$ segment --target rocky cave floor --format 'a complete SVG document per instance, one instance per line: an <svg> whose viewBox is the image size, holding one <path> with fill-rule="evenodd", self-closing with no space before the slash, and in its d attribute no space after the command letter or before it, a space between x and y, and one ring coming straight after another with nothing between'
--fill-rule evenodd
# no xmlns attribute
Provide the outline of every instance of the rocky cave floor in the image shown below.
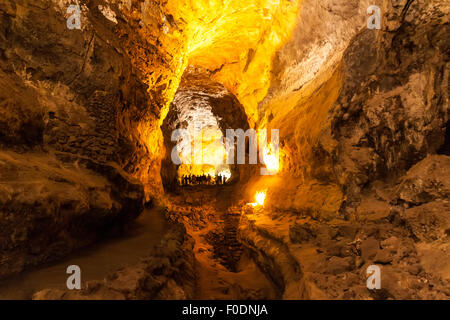
<svg viewBox="0 0 450 320"><path fill-rule="evenodd" d="M449 187L433 188L437 181L447 181L450 156L436 155L425 159L412 168L399 185L377 183L363 195L358 206L345 209L340 215L326 218L311 211L297 212L274 211L267 208L256 209L239 200L239 185L215 187L185 187L177 194L170 195L170 204L163 209L171 227L159 245L139 263L112 273L103 280L86 282L82 291L46 289L35 294L34 299L112 299L140 299L144 298L161 299L340 299L450 299L449 273L446 258L450 249L448 239L450 229L445 215L450 211L449 200L441 195ZM373 264L381 266L381 290L369 290L366 286L366 269Z"/></svg>

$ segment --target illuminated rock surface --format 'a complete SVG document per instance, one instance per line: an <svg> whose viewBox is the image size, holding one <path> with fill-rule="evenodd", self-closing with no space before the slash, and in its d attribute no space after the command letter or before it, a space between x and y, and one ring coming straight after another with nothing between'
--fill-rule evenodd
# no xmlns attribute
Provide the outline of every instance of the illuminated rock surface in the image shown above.
<svg viewBox="0 0 450 320"><path fill-rule="evenodd" d="M186 264L185 271L178 264L172 273L156 277L146 264L125 269L91 291L81 293L82 297L149 298L398 298L449 298L450 276L448 254L449 220L448 185L449 131L448 127L449 5L446 1L381 1L382 30L367 30L367 9L371 1L259 0L81 1L82 30L68 30L66 26L68 0L3 0L0 4L0 172L0 277L6 276L63 256L102 237L103 233L120 228L139 215L145 202L166 208L167 219L186 228L173 227L181 252L164 247L157 257L172 256ZM210 138L228 128L280 129L280 163L276 176L259 176L259 166L229 166L229 170L239 176L234 185L172 188L178 170L170 161L172 126L187 128L192 117L198 113L214 130ZM380 264L386 274L385 288L375 293L365 288L365 272L369 264ZM34 298L83 298L50 291L37 294ZM140 287L144 278L163 283L164 290L152 291L156 286ZM203 272L196 280L190 273L194 259ZM189 103L204 103L207 112L195 111ZM264 207L254 196L264 189ZM129 275L131 288L119 287ZM212 277L221 279L212 285Z"/></svg>

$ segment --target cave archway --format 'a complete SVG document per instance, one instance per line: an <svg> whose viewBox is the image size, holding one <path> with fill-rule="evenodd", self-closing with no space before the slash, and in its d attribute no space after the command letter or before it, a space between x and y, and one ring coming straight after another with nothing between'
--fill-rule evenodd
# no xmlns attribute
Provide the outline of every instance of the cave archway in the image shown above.
<svg viewBox="0 0 450 320"><path fill-rule="evenodd" d="M170 106L169 111L161 127L164 139L165 153L161 166L161 175L164 191L174 191L184 183L183 176L202 177L208 177L207 184L218 184L216 180L222 177L222 183L232 184L241 180L242 173L245 169L235 164L227 164L224 140L226 129L241 129L245 131L250 128L244 108L235 96L221 84L211 80L209 72L201 68L189 67L185 72L173 101ZM173 131L183 129L191 135L189 139L173 141L172 137ZM173 148L177 148L182 164L174 163L172 156ZM200 151L195 144L200 143Z"/></svg>

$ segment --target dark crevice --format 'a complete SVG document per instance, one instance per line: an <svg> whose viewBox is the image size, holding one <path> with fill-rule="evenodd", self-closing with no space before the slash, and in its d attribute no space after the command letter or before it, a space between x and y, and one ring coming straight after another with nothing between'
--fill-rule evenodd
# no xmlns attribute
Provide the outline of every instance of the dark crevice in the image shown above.
<svg viewBox="0 0 450 320"><path fill-rule="evenodd" d="M402 11L402 21L404 21L407 13L411 5L414 0L408 0L404 7Z"/></svg>
<svg viewBox="0 0 450 320"><path fill-rule="evenodd" d="M437 151L438 154L450 156L450 121L447 121L446 126L445 139L444 143Z"/></svg>

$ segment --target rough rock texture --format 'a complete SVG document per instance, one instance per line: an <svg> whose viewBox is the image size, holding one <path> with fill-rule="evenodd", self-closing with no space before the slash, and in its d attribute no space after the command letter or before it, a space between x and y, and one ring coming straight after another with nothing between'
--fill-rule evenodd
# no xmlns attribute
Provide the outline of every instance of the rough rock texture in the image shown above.
<svg viewBox="0 0 450 320"><path fill-rule="evenodd" d="M76 177L79 169L96 181L99 175L108 178L111 205L105 215L117 216L117 224L122 223L125 217L135 217L135 212L120 216L128 210L139 208L144 197L141 190L129 198L116 193L117 175L103 172L116 170L124 181L132 181L123 189L132 189L138 184L127 175L138 179L144 187L146 201L161 196L160 162L164 154L162 134L160 128L187 64L211 67L211 75L220 79L238 95L247 97L254 119L256 101L264 95L268 85L270 61L278 46L288 38L298 9L297 3L292 1L266 2L264 11L254 4L237 1L231 4L217 1L196 4L182 1L119 1L83 0L79 2L81 9L81 30L70 30L66 27L67 7L73 2L65 0L12 1L7 0L0 3L0 145L6 153L15 152L25 157L40 156L43 163L54 163L55 167L61 166L72 172L66 175ZM6 184L3 206L21 207L21 198L11 198L15 191ZM19 175L39 176L45 168L38 164L31 169L18 170ZM212 30L215 51L210 49L211 42L197 36ZM59 184L62 194L72 189L65 184ZM52 253L48 252L33 260L46 260ZM69 215L79 213L76 208L66 209ZM80 182L73 179L73 183L88 187L89 183ZM15 226L10 224L6 232L13 234ZM4 262L3 267L8 271L11 262ZM67 239L67 246L73 248L82 244L70 244ZM57 213L60 208L57 204L53 210ZM254 30L249 38L248 28ZM89 203L88 207L95 207L96 203Z"/></svg>
<svg viewBox="0 0 450 320"><path fill-rule="evenodd" d="M264 116L259 126L280 129L281 161L281 179L268 190L268 203L286 210L311 210L323 215L333 215L339 207L351 206L351 202L357 202L363 189L378 179L391 180L398 178L412 166L429 154L436 153L444 143L448 118L448 43L447 39L449 6L443 1L404 1L382 1L382 27L380 31L367 29L365 20L368 16L365 12L368 6L366 2L346 1L345 5L339 1L321 3L305 1L300 12L298 28L305 28L311 32L294 31L294 37L278 53L274 65L274 76L269 93L258 107ZM320 21L320 26L315 27L314 19ZM263 178L261 184L271 185Z"/></svg>
<svg viewBox="0 0 450 320"><path fill-rule="evenodd" d="M140 214L144 198L144 189L141 183L130 176L123 168L134 174L128 164L142 149L136 122L130 117L142 117L136 108L148 113L150 108L146 93L147 87L134 73L130 58L117 49L122 46L109 21L90 2L91 8L83 7L83 30L67 30L64 4L47 1L7 1L0 2L0 102L1 196L0 203L1 209L2 249L0 261L2 277L20 271L25 267L63 256L72 250L91 242L109 228L120 226Z"/></svg>
<svg viewBox="0 0 450 320"><path fill-rule="evenodd" d="M7 90L2 91L2 119L0 125L2 136L2 143L17 149L24 142L31 146L42 141L47 149L90 157L98 161L114 161L144 184L147 200L161 192L161 182L159 176L159 163L161 159L162 137L159 127L182 75L182 40L168 39L163 31L168 21L164 22L164 5L156 1L148 1L143 7L141 1L131 1L131 7L123 5L121 1L112 2L103 0L81 1L81 30L69 30L66 25L68 15L66 11L71 2L63 0L13 1L1 2L1 40L0 48L2 83ZM99 5L109 9L114 19L100 10Z"/></svg>
<svg viewBox="0 0 450 320"><path fill-rule="evenodd" d="M448 181L447 131L449 117L448 98L449 61L448 20L450 9L445 1L382 1L382 27L380 31L368 30L365 25L366 2L346 1L345 5L338 1L316 4L305 0L300 14L302 27L311 26L312 37L308 32L294 36L278 53L272 86L266 99L258 105L265 116L261 126L281 129L282 162L279 177L255 179L255 185L268 188L265 210L250 209L240 226L241 241L254 255L261 268L267 271L282 290L284 298L381 299L421 299L426 298L449 299L448 260L441 258L448 256ZM371 291L365 287L366 269L369 264L382 265L382 291ZM322 22L317 26L306 17L307 11ZM329 23L330 15L339 15L334 23ZM337 33L325 31L333 26Z"/></svg>
<svg viewBox="0 0 450 320"><path fill-rule="evenodd" d="M450 199L450 157L447 156L431 155L426 158L412 167L405 176L403 176L397 190L399 201L403 202L409 206L416 206L438 200L444 201Z"/></svg>
<svg viewBox="0 0 450 320"><path fill-rule="evenodd" d="M291 215L281 212L267 210L255 211L251 207L247 210L239 228L239 236L243 245L252 252L257 263L278 287L284 299L450 299L449 262L442 258L448 256L448 237L443 230L448 230L448 218L445 219L447 227L422 220L417 220L409 210L394 219L388 204L374 206L374 199L370 199L371 211L361 212L359 221L346 221L340 218L329 221L317 220L305 214ZM381 273L381 290L368 290L366 284L366 271L369 265L380 265ZM413 233L427 225L439 238L427 240L415 240ZM443 207L423 208L420 215L432 218L442 210L442 217L449 214L448 204ZM303 241L304 237L298 237L300 224L308 234L308 241Z"/></svg>
<svg viewBox="0 0 450 320"><path fill-rule="evenodd" d="M281 291L270 281L266 272L257 267L253 259L244 249L238 238L238 226L242 217L241 208L243 204L240 200L243 195L238 191L243 187L239 184L216 187L209 186L195 187L185 187L181 190L179 195L171 194L166 215L168 220L183 223L195 242L193 249L195 255L197 276L195 299L236 299L240 300L257 299L273 299L281 297Z"/></svg>
<svg viewBox="0 0 450 320"><path fill-rule="evenodd" d="M446 125L449 117L448 98L448 82L449 44L445 36L449 31L448 20L448 5L429 2L414 2L403 12L401 5L395 5L386 15L384 32L376 38L374 33L367 30L356 36L344 57L344 85L334 109L337 113L333 120L333 136L339 142L336 155L337 175L349 198L355 197L364 186L377 179L392 179L404 174L411 166L430 154L434 153L444 144Z"/></svg>
<svg viewBox="0 0 450 320"><path fill-rule="evenodd" d="M34 300L92 300L101 299L114 300L157 299L161 300L170 299L192 299L195 292L195 280L196 276L193 251L193 241L186 233L185 228L180 224L174 224L158 246L157 245L147 257L143 258L141 263L123 268L109 275L102 281L90 281L82 285L82 290L68 290L48 289L35 293L33 297Z"/></svg>
<svg viewBox="0 0 450 320"><path fill-rule="evenodd" d="M391 219L394 224L405 226L411 232L411 237L415 240L418 253L423 261L423 268L428 272L448 281L450 277L450 263L448 258L450 227L450 205L449 201L450 197L449 189L450 183L450 157L433 155L426 158L412 167L402 179L396 190L396 196L391 203L397 204L392 211Z"/></svg>
<svg viewBox="0 0 450 320"><path fill-rule="evenodd" d="M225 137L227 129L241 129L245 131L250 127L243 107L234 95L222 85L210 79L211 74L203 69L190 67L186 70L176 94L161 128L164 136L165 156L162 162L161 177L163 181L163 185L166 191L174 190L176 187L177 165L172 162L172 152L177 142L172 140L172 133L177 129L186 129L190 126L201 125L205 131L209 128L214 128L213 124L217 125L217 131ZM230 168L233 172L234 180L247 180L252 172L249 166L245 166L231 165ZM209 115L205 120L204 114Z"/></svg>
<svg viewBox="0 0 450 320"><path fill-rule="evenodd" d="M0 278L20 272L27 266L32 266L60 258L77 248L87 245L113 229L119 230L128 222L137 217L143 208L143 186L137 181L133 180L115 165L103 165L87 162L85 166L67 163L63 164L55 158L41 153L30 153L20 154L12 152L0 152L0 222L1 226L0 237L1 256L0 261Z"/></svg>
<svg viewBox="0 0 450 320"><path fill-rule="evenodd" d="M82 0L82 30L66 29L68 1L3 0L0 4L0 141L0 276L21 271L24 267L59 257L88 243L112 227L119 226L139 214L144 199L164 198L161 180L161 160L169 154L164 145L171 130L160 126L175 119L176 108L169 108L172 101L206 101L216 106L223 126L280 129L281 169L276 177L255 177L236 197L253 197L256 190L268 189L264 210L242 205L236 208L220 199L215 209L202 202L209 197L198 191L179 202L186 209L172 210L195 238L194 250L206 275L200 280L203 298L211 291L222 297L345 298L430 298L449 299L449 270L448 257L449 217L449 124L448 91L449 67L449 3L442 0L381 0L382 30L368 30L366 25L368 1L342 0L220 1L146 0L118 1ZM134 298L193 297L182 281L176 281L185 260L190 267L191 251L172 247L186 243L184 234L169 244L168 254L120 272L103 283L97 283L79 293L47 292L36 297L74 298L89 297ZM238 265L242 245L272 283L275 291L267 293L267 283L256 293L236 284L236 294L225 287L251 275L249 271L234 275L217 264ZM382 265L382 291L368 291L364 281L368 264ZM202 71L202 79L182 78L188 64ZM174 169L166 160L162 178L172 181ZM222 282L213 288L206 282L219 273ZM205 221L211 222L218 230L209 230ZM109 15L99 9L100 5L110 8ZM176 265L174 272L159 267ZM218 92L227 93L214 101Z"/></svg>

